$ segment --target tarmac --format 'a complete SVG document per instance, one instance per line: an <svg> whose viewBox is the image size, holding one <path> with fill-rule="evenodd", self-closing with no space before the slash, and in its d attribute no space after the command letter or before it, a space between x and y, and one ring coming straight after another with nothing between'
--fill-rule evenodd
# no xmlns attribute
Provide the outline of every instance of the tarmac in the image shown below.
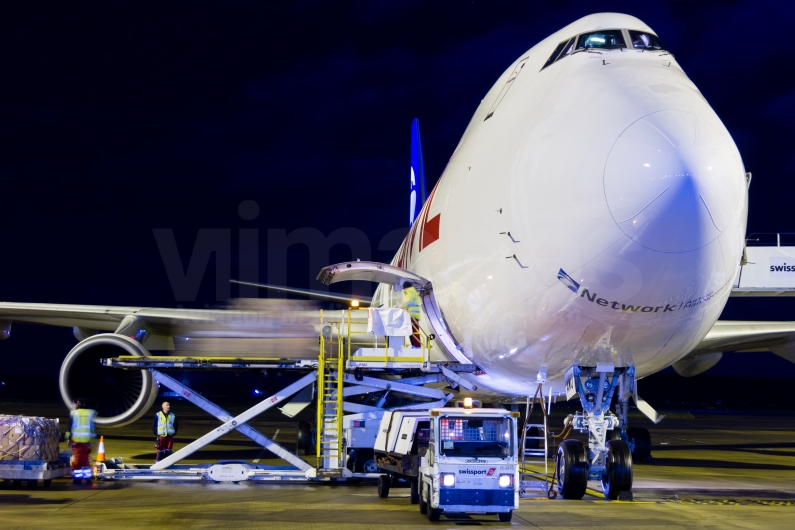
<svg viewBox="0 0 795 530"><path fill-rule="evenodd" d="M546 499L541 489L531 492L532 498L523 499L511 523L500 523L495 516L445 516L437 523L430 523L409 500L408 489L393 489L388 499L378 499L373 483L339 485L251 483L227 484L163 481L102 481L76 486L70 480L56 479L50 487L11 489L8 482L0 483L0 528L85 528L96 524L102 527L247 528L402 528L453 528L463 526L561 528L603 527L625 528L793 528L795 515L795 413L758 414L709 410L671 413L658 426L636 417L634 425L651 427L654 458L635 464L634 501L606 501L599 496L599 483L590 483L590 494L580 501ZM122 457L125 463L151 463L154 459L154 438L151 434L151 415L131 425L104 431L107 457ZM189 463L213 463L219 460L243 460L272 465L285 464L240 434L231 434L189 457ZM180 429L175 450L220 424L185 401L172 401L173 410L180 416ZM269 411L251 425L293 450L296 419L288 419L276 411ZM68 411L59 403L0 403L0 413L67 418ZM553 408L552 426L574 409ZM240 412L252 404L225 405L232 412Z"/></svg>

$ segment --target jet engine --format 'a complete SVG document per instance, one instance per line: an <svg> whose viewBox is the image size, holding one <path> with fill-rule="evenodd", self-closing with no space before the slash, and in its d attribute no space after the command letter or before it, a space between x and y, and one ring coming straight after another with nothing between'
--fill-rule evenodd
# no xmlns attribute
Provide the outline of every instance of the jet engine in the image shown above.
<svg viewBox="0 0 795 530"><path fill-rule="evenodd" d="M700 374L713 367L721 360L724 353L720 352L702 354L691 358L686 358L676 362L673 365L674 370L680 375L684 377L692 377Z"/></svg>
<svg viewBox="0 0 795 530"><path fill-rule="evenodd" d="M127 336L110 333L93 335L78 343L69 353L64 360L61 368L59 381L61 394L65 403L70 406L73 399L78 398L86 399L89 407L97 411L96 424L106 426L118 426L132 423L148 411L157 397L157 389L151 373L146 370L127 370L104 367L100 363L100 359L121 356L133 356L146 357L151 354L143 345Z"/></svg>

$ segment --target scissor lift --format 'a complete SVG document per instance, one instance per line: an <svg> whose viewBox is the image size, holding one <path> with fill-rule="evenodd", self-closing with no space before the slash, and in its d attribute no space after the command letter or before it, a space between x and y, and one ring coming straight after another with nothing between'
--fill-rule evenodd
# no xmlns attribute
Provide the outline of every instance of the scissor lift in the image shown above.
<svg viewBox="0 0 795 530"><path fill-rule="evenodd" d="M377 343L359 344L351 331L351 309L332 315L322 316L318 359L253 359L155 356L149 357L122 357L103 359L103 364L108 367L132 369L148 368L156 381L220 420L223 424L152 466L102 465L99 476L106 479L144 479L211 480L219 482L238 482L244 480L269 480L288 481L331 480L370 477L366 474L352 472L345 467L346 448L342 430L344 413L385 411L386 395L393 392L417 398L418 402L400 409L443 407L454 395L422 385L443 382L472 389L472 385L456 374L463 371L474 371L476 366L453 363L434 363L429 360L430 340L423 335L421 348L407 347L406 337L386 337L380 350ZM297 370L308 373L294 383L235 416L160 370L169 369L261 369ZM317 406L316 441L317 464L313 465L246 424L260 414L285 401L307 387L316 384L315 397ZM236 430L245 435L290 464L292 468L258 465L237 461L224 461L211 465L180 465L181 461L226 434ZM375 406L344 400L353 396L373 392L386 392ZM412 376L400 379L387 379L369 376L386 370L393 372L402 370L411 371Z"/></svg>

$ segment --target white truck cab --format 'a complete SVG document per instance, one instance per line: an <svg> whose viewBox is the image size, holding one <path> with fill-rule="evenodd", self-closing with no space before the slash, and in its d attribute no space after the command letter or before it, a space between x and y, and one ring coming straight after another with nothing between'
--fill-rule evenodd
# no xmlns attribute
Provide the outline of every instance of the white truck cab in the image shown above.
<svg viewBox="0 0 795 530"><path fill-rule="evenodd" d="M378 487L379 496L386 497L390 487L399 480L408 482L411 488L411 499L431 521L437 521L442 513L465 513L498 514L501 522L511 521L512 510L517 509L519 500L519 466L517 436L517 414L503 409L439 408L428 411L397 411L384 413L374 450L376 465L385 474L380 477Z"/></svg>

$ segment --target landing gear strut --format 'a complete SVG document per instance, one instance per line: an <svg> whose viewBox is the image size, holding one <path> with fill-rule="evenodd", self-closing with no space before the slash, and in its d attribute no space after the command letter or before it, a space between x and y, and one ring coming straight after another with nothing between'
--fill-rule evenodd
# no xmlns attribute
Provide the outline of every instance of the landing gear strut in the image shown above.
<svg viewBox="0 0 795 530"><path fill-rule="evenodd" d="M612 364L600 363L595 367L571 367L566 375L567 398L579 393L583 411L574 415L572 422L573 427L589 434L587 452L580 441L566 440L559 446L557 462L558 490L565 499L578 499L584 496L588 479L601 480L605 499L616 500L622 492L632 492L633 459L630 447L623 435L629 406L629 399L634 393L634 367L616 368ZM609 409L615 390L620 387L616 409L620 417L613 414Z"/></svg>

